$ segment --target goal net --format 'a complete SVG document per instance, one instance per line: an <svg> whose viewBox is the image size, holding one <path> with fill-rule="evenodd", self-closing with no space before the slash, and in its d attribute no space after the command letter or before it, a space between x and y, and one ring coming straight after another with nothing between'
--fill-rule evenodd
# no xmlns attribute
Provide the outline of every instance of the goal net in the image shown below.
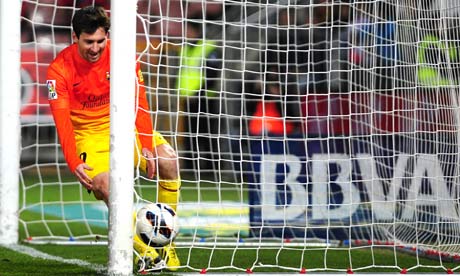
<svg viewBox="0 0 460 276"><path fill-rule="evenodd" d="M397 258L406 252L417 258L407 269L423 266L424 258L436 259L434 266L443 268L446 261L460 260L459 174L460 144L459 129L460 3L454 0L344 0L270 1L138 0L137 48L150 104L153 127L163 135L177 151L181 168L182 188L178 212L181 231L176 241L178 250L184 254L182 268L196 271L227 270L250 272L274 268L290 271L356 270L376 267L402 268ZM107 207L87 193L70 173L63 158L47 103L45 79L48 64L71 40L70 20L76 9L89 4L103 5L109 11L110 1L23 0L22 21L21 194L20 225L21 237L32 242L51 242L104 244L107 239ZM156 182L136 173L134 178L137 204L156 200ZM345 263L330 257L343 252ZM354 256L363 251L368 253L366 261ZM311 256L320 252L319 263L312 262ZM378 258L376 253L386 249L386 257Z"/></svg>

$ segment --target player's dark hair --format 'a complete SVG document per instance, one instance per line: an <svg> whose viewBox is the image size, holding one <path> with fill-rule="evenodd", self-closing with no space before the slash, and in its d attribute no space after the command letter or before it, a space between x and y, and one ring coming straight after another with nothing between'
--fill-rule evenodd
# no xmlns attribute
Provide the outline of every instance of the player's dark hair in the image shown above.
<svg viewBox="0 0 460 276"><path fill-rule="evenodd" d="M101 27L107 32L110 28L110 19L105 11L103 7L98 6L92 7L94 6L88 6L78 10L75 14L72 20L72 25L73 29L78 39L83 31L85 33L91 34L95 33L97 29Z"/></svg>

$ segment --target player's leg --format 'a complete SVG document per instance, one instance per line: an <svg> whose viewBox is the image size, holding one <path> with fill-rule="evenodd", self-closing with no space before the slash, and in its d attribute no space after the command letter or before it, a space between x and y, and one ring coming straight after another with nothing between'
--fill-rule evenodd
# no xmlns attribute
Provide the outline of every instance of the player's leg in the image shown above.
<svg viewBox="0 0 460 276"><path fill-rule="evenodd" d="M92 178L93 186L92 192L97 200L103 200L108 207L109 193L109 166L110 162L109 158L109 142L106 137L101 137L93 136L77 140L77 150L82 160L94 169L86 173ZM140 270L152 269L152 270L164 268L165 265L159 254L155 249L148 246L134 234L133 245L138 254L136 258L135 262Z"/></svg>
<svg viewBox="0 0 460 276"><path fill-rule="evenodd" d="M135 229L133 229L133 245L135 253L134 263L138 272L149 271L161 270L166 266L165 262L155 248L148 245L137 235ZM133 226L136 226L137 212L133 212Z"/></svg>
<svg viewBox="0 0 460 276"><path fill-rule="evenodd" d="M133 236L133 245L134 249L137 253L135 257L134 262L139 272L143 271L152 270L161 270L166 266L165 262L160 255L156 249L147 245L135 234ZM100 173L93 178L93 189L92 191L97 199L102 200L108 205L109 191L109 172L104 172ZM136 216L136 213L134 213L134 220Z"/></svg>
<svg viewBox="0 0 460 276"><path fill-rule="evenodd" d="M179 172L178 158L176 152L160 133L154 131L153 140L153 152L157 162L158 189L156 201L167 204L173 208L177 213L177 208L180 192L181 182ZM135 157L135 164L139 164L141 170L145 173L146 167L146 160L142 156L139 161L140 152L136 152ZM138 147L139 150L141 147L139 139L137 139Z"/></svg>
<svg viewBox="0 0 460 276"><path fill-rule="evenodd" d="M102 172L92 178L93 180L92 185L93 183L93 187L92 191L96 199L101 200L103 200L108 207L109 193L109 172Z"/></svg>
<svg viewBox="0 0 460 276"><path fill-rule="evenodd" d="M137 253L135 257L134 262L139 273L140 272L150 270L158 270L162 269L166 266L165 262L155 248L149 246L142 241L139 236L134 233L133 237L133 247ZM136 212L133 212L133 219L134 221L133 225L135 225L136 216Z"/></svg>
<svg viewBox="0 0 460 276"><path fill-rule="evenodd" d="M78 137L76 140L77 152L82 160L94 169L85 171L92 180L93 187L92 191L96 199L103 200L108 207L109 193L109 139L105 136L99 135L92 135L94 136L82 137Z"/></svg>
<svg viewBox="0 0 460 276"><path fill-rule="evenodd" d="M172 147L168 144L162 144L156 146L154 150L156 152L158 165L158 174L159 178L158 187L158 202L165 203L171 206L177 213L177 206L179 199L181 182L180 182L178 162L176 153Z"/></svg>
<svg viewBox="0 0 460 276"><path fill-rule="evenodd" d="M180 182L177 155L173 149L160 133L155 132L153 136L153 147L154 154L157 158L157 164L158 188L156 202L166 203L176 210L179 196ZM177 270L180 264L173 245L172 249L167 250L161 249L158 252L166 263L169 270ZM139 167L145 174L146 166L146 160L141 156L140 152L135 152L135 165L139 165ZM135 250L142 256L146 252L156 249L146 245L136 236L135 243L137 238L140 246ZM141 149L141 145L139 139L137 139L137 149ZM166 246L169 248L172 246Z"/></svg>
<svg viewBox="0 0 460 276"><path fill-rule="evenodd" d="M156 201L167 204L177 211L177 207L181 184L180 179L177 155L175 151L159 132L155 132L153 136L153 148L154 154L157 158L157 174L158 178L157 195ZM170 270L177 270L180 265L180 262L175 250L175 245L172 243L159 250L159 253L166 262L167 268ZM145 170L146 166L145 158L140 160L140 165L143 170ZM134 157L137 165L137 159L140 154ZM139 140L138 142L138 148L140 148Z"/></svg>
<svg viewBox="0 0 460 276"><path fill-rule="evenodd" d="M175 150L170 146L158 132L154 137L155 148L154 149L157 157L159 182L158 183L158 202L166 203L170 206L177 212L177 206L180 194L180 189L181 185L180 181L178 159ZM162 258L165 260L168 270L175 271L180 267L180 261L175 249L175 244L172 243L165 246L160 251Z"/></svg>

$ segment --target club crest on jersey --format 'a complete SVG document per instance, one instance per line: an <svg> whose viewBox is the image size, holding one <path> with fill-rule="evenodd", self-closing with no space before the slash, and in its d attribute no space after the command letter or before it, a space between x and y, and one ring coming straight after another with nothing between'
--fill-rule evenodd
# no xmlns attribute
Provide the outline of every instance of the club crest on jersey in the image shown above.
<svg viewBox="0 0 460 276"><path fill-rule="evenodd" d="M109 80L110 80L110 72L107 71L106 74L106 79Z"/></svg>
<svg viewBox="0 0 460 276"><path fill-rule="evenodd" d="M48 92L48 100L56 100L58 97L56 90L56 80L48 80L46 81Z"/></svg>

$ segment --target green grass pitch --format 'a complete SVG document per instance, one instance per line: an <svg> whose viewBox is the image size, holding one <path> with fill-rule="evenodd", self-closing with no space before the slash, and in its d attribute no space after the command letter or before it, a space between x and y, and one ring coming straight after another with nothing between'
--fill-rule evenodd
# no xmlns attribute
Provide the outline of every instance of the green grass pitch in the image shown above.
<svg viewBox="0 0 460 276"><path fill-rule="evenodd" d="M439 260L423 258L417 258L413 255L389 248L369 247L358 248L354 247L323 248L293 247L267 247L253 248L242 246L217 247L207 246L200 246L198 242L194 247L178 245L178 251L183 267L178 272L193 272L198 273L204 269L210 272L230 272L246 274L248 268L253 272L275 273L324 272L345 272L349 268L358 273L363 272L371 273L380 272L389 272L398 273L405 268L410 268L409 272L432 273L446 273L447 268L457 272L457 263L445 263ZM20 236L20 246L26 246L42 254L23 254L7 248L0 248L0 275L103 275L107 266L108 256L107 245L77 245L31 244L22 242L27 238L22 226ZM235 189L231 185L220 187L226 192L218 192L211 184L201 183L199 191L194 187L197 183L184 183L181 198L186 201L204 201L233 200L247 203L246 195ZM42 201L62 200L57 195L65 195L63 200L72 201L79 195L78 186L61 187L55 186L27 189L27 204L33 204ZM84 235L87 230L81 222L70 223L66 225L57 222L55 226L56 235L67 233L69 225L75 235ZM21 213L21 219L26 221L37 220L38 213L25 211ZM37 223L34 234L39 235L47 231L43 224ZM103 227L96 227L91 230L106 236L108 231ZM40 198L39 189L48 189L44 194L46 198ZM33 185L35 179L25 179L26 185ZM62 194L62 188L70 190ZM153 194L153 189L144 192ZM92 196L88 195L88 200L92 200ZM54 219L51 215L46 219ZM44 181L52 182L51 178Z"/></svg>

